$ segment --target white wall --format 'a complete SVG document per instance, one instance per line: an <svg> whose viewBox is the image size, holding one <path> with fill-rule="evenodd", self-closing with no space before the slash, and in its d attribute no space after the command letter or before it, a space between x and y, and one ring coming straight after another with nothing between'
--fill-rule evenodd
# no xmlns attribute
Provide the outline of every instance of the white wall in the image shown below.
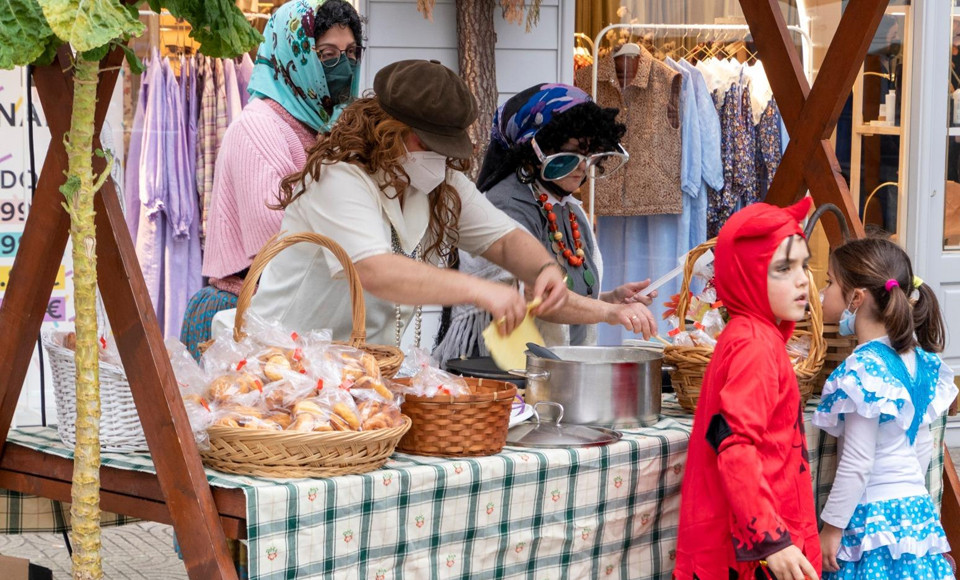
<svg viewBox="0 0 960 580"><path fill-rule="evenodd" d="M427 20L416 10L416 0L361 0L357 6L366 19L367 50L362 67L362 87L371 88L376 71L393 62L406 59L436 59L454 70L458 69L457 59L456 8L454 0L438 0L434 9L432 22ZM542 82L573 82L573 68L574 0L542 0L539 24L529 33L525 32L525 26L504 22L499 6L495 12L497 76L501 102L510 96L534 84Z"/></svg>

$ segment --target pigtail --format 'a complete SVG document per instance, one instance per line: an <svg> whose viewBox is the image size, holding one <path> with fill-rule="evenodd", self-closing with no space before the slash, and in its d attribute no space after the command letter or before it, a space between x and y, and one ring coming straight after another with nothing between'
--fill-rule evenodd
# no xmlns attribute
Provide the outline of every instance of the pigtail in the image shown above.
<svg viewBox="0 0 960 580"><path fill-rule="evenodd" d="M943 351L945 344L945 330L942 316L937 298L931 287L922 282L917 288L918 296L912 312L913 325L918 343L925 351L939 353Z"/></svg>
<svg viewBox="0 0 960 580"><path fill-rule="evenodd" d="M903 289L904 285L895 284L887 281L886 287L880 287L879 292L887 292L886 305L882 312L882 318L892 347L899 353L905 352L914 347L917 343L914 337L915 328L913 314L909 299ZM875 300L878 292L875 290L874 294ZM877 304L883 304L878 299Z"/></svg>

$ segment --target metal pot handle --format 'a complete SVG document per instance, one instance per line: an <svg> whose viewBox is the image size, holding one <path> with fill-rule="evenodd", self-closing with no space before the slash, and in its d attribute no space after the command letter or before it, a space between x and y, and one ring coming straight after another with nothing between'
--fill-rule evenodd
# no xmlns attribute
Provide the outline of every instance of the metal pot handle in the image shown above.
<svg viewBox="0 0 960 580"><path fill-rule="evenodd" d="M564 409L563 405L557 402L549 401L539 401L533 405L533 414L536 419L538 425L541 425L540 415L538 411L537 412L537 407L541 405L550 406L554 406L559 409L558 414L556 420L554 424L558 426L561 422L564 414Z"/></svg>
<svg viewBox="0 0 960 580"><path fill-rule="evenodd" d="M511 375L525 378L529 380L547 380L550 376L550 372L545 370L540 370L530 371L523 369L513 369L506 372Z"/></svg>

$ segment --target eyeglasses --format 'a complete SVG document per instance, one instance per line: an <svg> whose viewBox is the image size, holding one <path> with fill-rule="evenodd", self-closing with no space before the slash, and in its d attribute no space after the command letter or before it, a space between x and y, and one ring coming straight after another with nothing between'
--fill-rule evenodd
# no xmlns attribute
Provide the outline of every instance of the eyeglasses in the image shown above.
<svg viewBox="0 0 960 580"><path fill-rule="evenodd" d="M338 65L344 55L352 64L357 64L361 59L364 47L355 45L347 47L346 49L341 51L337 46L330 44L319 44L315 46L315 51L318 55L324 68L332 68Z"/></svg>
<svg viewBox="0 0 960 580"><path fill-rule="evenodd" d="M581 163L585 163L585 168L596 167L595 178L600 179L608 177L621 168L629 159L629 154L621 145L617 143L617 151L600 152L587 156L572 152L561 152L547 156L545 156L534 138L531 142L534 151L541 163L541 176L544 180L553 181L562 179L574 172Z"/></svg>

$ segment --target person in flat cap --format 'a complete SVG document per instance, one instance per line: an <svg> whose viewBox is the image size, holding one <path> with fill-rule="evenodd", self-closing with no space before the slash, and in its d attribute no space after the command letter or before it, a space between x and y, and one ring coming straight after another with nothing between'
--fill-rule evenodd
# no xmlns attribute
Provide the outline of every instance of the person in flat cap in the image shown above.
<svg viewBox="0 0 960 580"><path fill-rule="evenodd" d="M614 174L630 159L620 142L627 128L616 120L617 108L600 108L584 90L566 84L540 83L518 93L501 105L494 118L490 142L479 175L478 186L488 200L532 233L568 273L567 284L572 293L563 309L536 321L547 346L586 345L597 344L597 322L607 322L648 337L656 332L656 322L646 306L655 296L640 295L650 280L629 283L601 293L600 288L602 260L588 219L574 193L583 186L592 167L598 180ZM486 356L488 352L481 335L490 320L489 314L469 304L451 307L448 322L440 327L442 336L433 356L442 362L464 356ZM481 257L460 256L459 271L507 283L516 283L512 275Z"/></svg>
<svg viewBox="0 0 960 580"><path fill-rule="evenodd" d="M486 199L464 173L474 149L466 130L478 116L476 100L456 73L436 61L409 60L392 63L375 74L375 96L361 98L344 109L337 124L311 148L305 168L282 182L280 205L285 209L281 232L316 232L339 243L355 266L366 297L366 341L375 344L398 344L411 318L419 331L419 307L423 304L475 304L492 315L503 333L510 333L527 313L526 299L515 288L440 267L457 248L492 261L533 288L532 296L542 299L534 314L549 314L564 304L568 294L562 269L541 243ZM268 263L251 304L252 313L296 331L331 329L334 340L346 340L352 333L351 297L342 265L331 252L313 244L296 244L277 255Z"/></svg>

